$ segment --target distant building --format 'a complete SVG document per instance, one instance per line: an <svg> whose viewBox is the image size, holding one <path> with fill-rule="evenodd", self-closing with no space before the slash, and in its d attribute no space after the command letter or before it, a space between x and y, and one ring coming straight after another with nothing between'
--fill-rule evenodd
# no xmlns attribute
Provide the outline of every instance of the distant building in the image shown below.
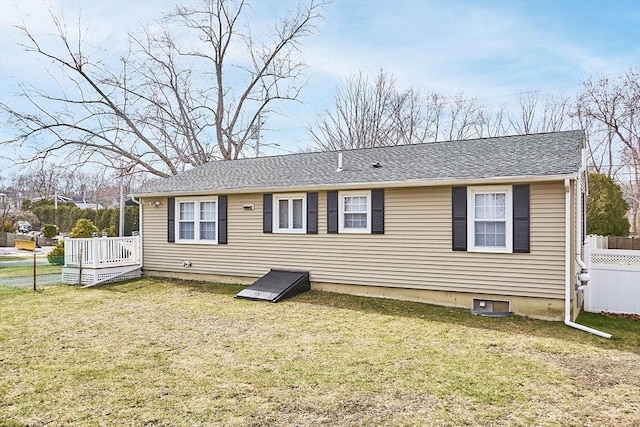
<svg viewBox="0 0 640 427"><path fill-rule="evenodd" d="M95 201L88 200L82 197L73 197L71 201L72 202L79 208L84 209L91 209L95 210L104 209L104 205L103 207L99 202Z"/></svg>
<svg viewBox="0 0 640 427"><path fill-rule="evenodd" d="M104 206L100 203L96 201L88 200L82 197L68 197L60 195L57 195L57 201L60 203L74 203L77 208L84 209L90 209L95 210L104 209ZM33 203L34 202L44 199L43 197L38 197L31 199ZM45 199L51 200L53 197Z"/></svg>

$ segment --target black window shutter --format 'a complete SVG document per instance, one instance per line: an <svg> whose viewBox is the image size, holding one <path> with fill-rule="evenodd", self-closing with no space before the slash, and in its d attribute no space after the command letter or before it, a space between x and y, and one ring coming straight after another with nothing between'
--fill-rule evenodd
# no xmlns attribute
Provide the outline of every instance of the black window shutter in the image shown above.
<svg viewBox="0 0 640 427"><path fill-rule="evenodd" d="M175 197L167 197L167 219L168 217L167 226L167 240L170 244L175 242Z"/></svg>
<svg viewBox="0 0 640 427"><path fill-rule="evenodd" d="M227 195L218 196L218 244L227 244Z"/></svg>
<svg viewBox="0 0 640 427"><path fill-rule="evenodd" d="M371 221L371 234L384 234L384 189L373 189L371 192L371 197L372 199L371 204L372 208L371 213L372 216Z"/></svg>
<svg viewBox="0 0 640 427"><path fill-rule="evenodd" d="M273 221L273 207L272 194L266 193L268 194L263 194L263 233L272 233Z"/></svg>
<svg viewBox="0 0 640 427"><path fill-rule="evenodd" d="M513 253L530 253L530 185L513 185Z"/></svg>
<svg viewBox="0 0 640 427"><path fill-rule="evenodd" d="M338 191L327 191L327 233L333 234L338 233Z"/></svg>
<svg viewBox="0 0 640 427"><path fill-rule="evenodd" d="M452 250L457 251L467 251L467 187L452 187Z"/></svg>
<svg viewBox="0 0 640 427"><path fill-rule="evenodd" d="M307 209L307 234L318 234L318 192L308 192L306 197Z"/></svg>

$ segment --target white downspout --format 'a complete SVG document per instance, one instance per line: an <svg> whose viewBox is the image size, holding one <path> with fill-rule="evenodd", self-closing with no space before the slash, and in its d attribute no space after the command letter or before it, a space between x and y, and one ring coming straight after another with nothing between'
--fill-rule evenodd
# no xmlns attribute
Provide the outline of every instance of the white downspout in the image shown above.
<svg viewBox="0 0 640 427"><path fill-rule="evenodd" d="M571 294L573 282L571 274L571 263L573 259L571 255L571 242L570 238L571 232L571 188L569 179L564 179L565 193L565 317L564 322L567 326L587 332L605 338L610 339L613 335L585 326L581 325L571 321Z"/></svg>
<svg viewBox="0 0 640 427"><path fill-rule="evenodd" d="M582 223L584 223L586 228L586 218L583 217L582 208L583 208L582 203L584 203L581 197L582 187L582 181L587 168L587 164L586 149L582 148L582 164L579 170L577 180L577 191L576 196L581 201L581 206L579 206L577 211L580 219L579 224L576 224L577 227L581 227ZM582 229L580 228L580 233L576 233L576 261L581 268L586 269L586 264L582 258L583 253L582 252L583 238ZM588 188L585 188L585 197L588 193ZM589 184L587 179L585 187ZM585 211L583 215L587 215Z"/></svg>
<svg viewBox="0 0 640 427"><path fill-rule="evenodd" d="M578 290L582 290L586 287L590 277L587 273L588 268L585 261L582 257L584 253L582 249L584 244L583 235L582 224L586 225L586 218L584 218L585 212L583 214L583 203L585 203L582 197L582 183L587 167L586 149L582 148L582 163L578 173L576 187L576 197L580 202L580 206L576 205L578 218L575 226L580 228L580 233L576 228L576 247L575 260L581 270L582 270L578 279L582 283ZM588 189L585 188L585 196L588 194ZM586 275L586 281L581 280ZM588 181L585 182L585 187L588 185Z"/></svg>

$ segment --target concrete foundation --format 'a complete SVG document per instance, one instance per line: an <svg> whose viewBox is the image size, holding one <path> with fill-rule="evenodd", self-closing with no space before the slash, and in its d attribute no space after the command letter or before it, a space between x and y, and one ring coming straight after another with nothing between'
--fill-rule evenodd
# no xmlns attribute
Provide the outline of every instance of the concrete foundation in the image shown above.
<svg viewBox="0 0 640 427"><path fill-rule="evenodd" d="M513 296L494 294L451 292L436 291L419 289L394 288L374 286L352 285L311 282L311 289L316 290L371 297L386 298L462 308L471 309L473 305L473 299L504 301L510 302L510 310L518 315L545 320L564 320L564 301L559 299ZM257 278L253 277L243 277L180 272L150 271L144 270L144 276L155 277L165 277L188 280L195 280L221 283L242 284L248 285L254 282Z"/></svg>

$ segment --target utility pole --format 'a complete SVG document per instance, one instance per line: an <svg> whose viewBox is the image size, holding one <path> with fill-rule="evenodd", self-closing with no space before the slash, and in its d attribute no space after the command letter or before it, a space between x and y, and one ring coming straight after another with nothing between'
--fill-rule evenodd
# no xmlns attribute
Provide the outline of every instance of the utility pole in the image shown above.
<svg viewBox="0 0 640 427"><path fill-rule="evenodd" d="M131 163L127 165L124 165L125 158L123 156L120 160L120 189L119 212L119 237L124 237L124 213L125 209L124 196L124 180L125 174L129 174L135 167L135 163Z"/></svg>
<svg viewBox="0 0 640 427"><path fill-rule="evenodd" d="M256 143L255 144L255 156L256 158L260 156L261 129L264 123L262 119L262 115L258 115L257 119L257 123L251 126L251 139L255 139ZM278 143L267 143L262 146L273 147L278 147L281 145Z"/></svg>
<svg viewBox="0 0 640 427"><path fill-rule="evenodd" d="M124 170L122 167L120 171L119 206L119 237L123 237L124 235L124 182L123 184L124 178Z"/></svg>
<svg viewBox="0 0 640 427"><path fill-rule="evenodd" d="M260 136L262 124L262 119L260 113L257 117L257 124L253 125L252 128L252 138L256 140L255 147L255 158L259 157L260 153Z"/></svg>
<svg viewBox="0 0 640 427"><path fill-rule="evenodd" d="M58 200L57 185L54 189L54 224L56 227L56 231L59 230L58 227L58 217L57 213L58 209Z"/></svg>

